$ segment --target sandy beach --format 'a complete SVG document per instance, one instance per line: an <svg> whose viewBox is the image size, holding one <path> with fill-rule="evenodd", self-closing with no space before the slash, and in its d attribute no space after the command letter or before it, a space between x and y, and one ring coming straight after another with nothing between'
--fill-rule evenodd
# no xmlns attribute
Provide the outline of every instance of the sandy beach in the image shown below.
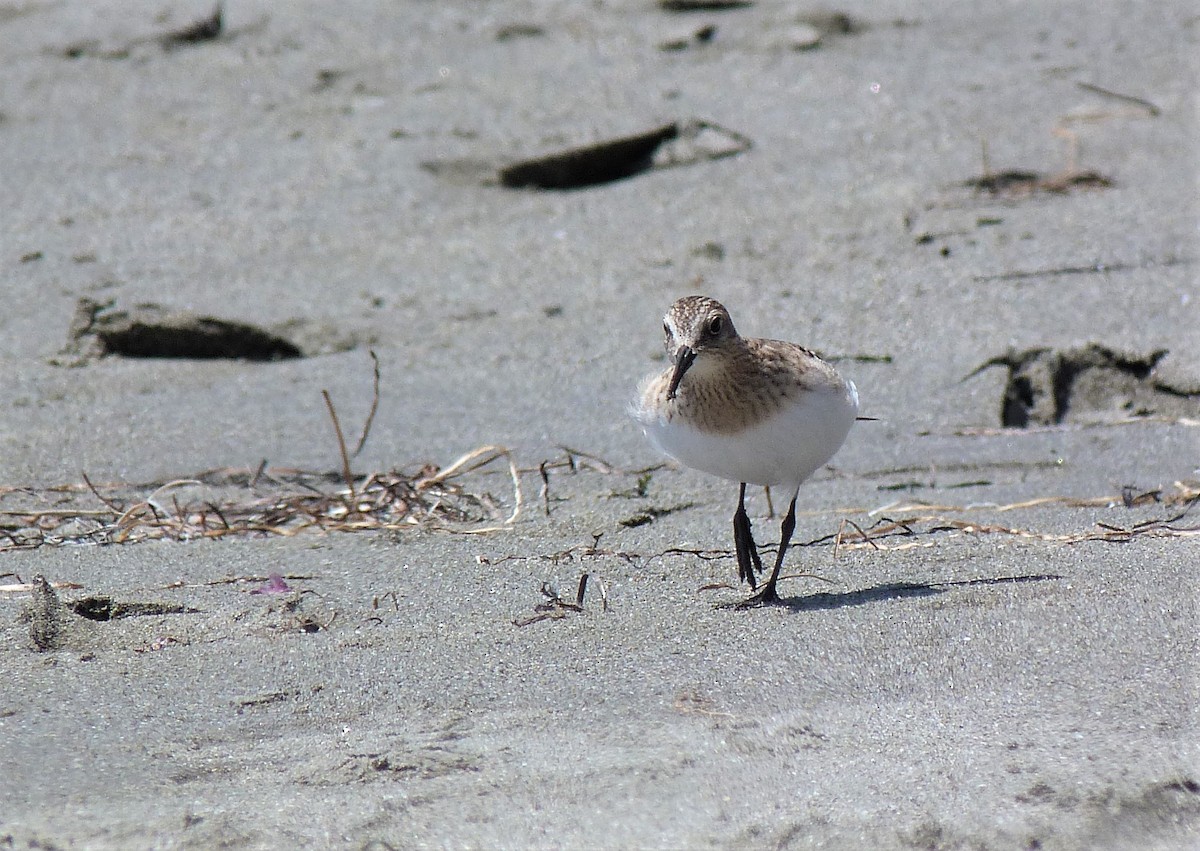
<svg viewBox="0 0 1200 851"><path fill-rule="evenodd" d="M6 201L0 232L0 367L7 379L0 423L0 848L323 848L1186 849L1200 847L1200 291L1197 287L1197 15L1194 3L853 3L821 8L785 3L412 3L156 5L117 1L0 4L0 149ZM639 378L663 367L661 315L678 295L717 297L745 335L793 340L819 351L858 385L864 416L833 461L802 487L779 606L739 612L731 523L737 487L659 458L627 413ZM764 554L780 533L758 488L749 509Z"/></svg>

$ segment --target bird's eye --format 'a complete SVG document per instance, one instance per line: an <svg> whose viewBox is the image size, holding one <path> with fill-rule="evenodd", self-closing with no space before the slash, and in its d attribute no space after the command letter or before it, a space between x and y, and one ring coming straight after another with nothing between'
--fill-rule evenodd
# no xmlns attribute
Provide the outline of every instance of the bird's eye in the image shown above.
<svg viewBox="0 0 1200 851"><path fill-rule="evenodd" d="M668 324L664 322L663 327L664 335L669 338L671 336L671 332L670 328Z"/></svg>
<svg viewBox="0 0 1200 851"><path fill-rule="evenodd" d="M708 327L708 331L711 336L716 336L720 334L723 328L723 320L721 316L714 316L709 320Z"/></svg>

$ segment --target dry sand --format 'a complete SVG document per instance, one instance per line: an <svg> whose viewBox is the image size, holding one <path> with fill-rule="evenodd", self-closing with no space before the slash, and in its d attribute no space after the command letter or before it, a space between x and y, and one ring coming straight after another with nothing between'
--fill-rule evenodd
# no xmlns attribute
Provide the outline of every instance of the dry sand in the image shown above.
<svg viewBox="0 0 1200 851"><path fill-rule="evenodd" d="M218 38L166 45L160 37L209 15L211 6L115 2L0 5L0 160L3 170L0 456L0 584L26 589L0 591L0 848L1191 848L1200 845L1198 642L1200 302L1197 286L1197 17L1194 3L846 3L854 31L825 32L815 49L799 6L765 0L733 10L673 14L647 3L228 3ZM744 333L799 340L839 360L873 417L802 491L797 547L779 608L731 612L733 485L659 463L624 412L637 379L660 364L659 316L687 291L721 298ZM353 473L399 470L401 484L484 444L510 448L526 498L518 519L504 458L437 487L469 515L352 533L326 497L323 531L152 541L187 504L238 507L287 481L283 468L334 472L316 487L335 495L342 465L320 390L329 390L352 444L373 403L371 348L382 372L377 415ZM311 356L279 362L85 357L92 337L63 352L81 298L133 312L140 303L279 330ZM499 167L522 159L697 120L729 132L665 144L654 168L616 182L565 192L496 186ZM245 475L159 490L160 484L231 466ZM1009 402L1035 419L1024 429L1000 427L1010 363ZM548 601L543 582L570 604L582 573L591 578L581 612ZM753 520L764 544L778 533L756 493ZM292 592L251 594L278 572ZM60 489L87 474L102 496ZM60 590L28 590L39 574Z"/></svg>

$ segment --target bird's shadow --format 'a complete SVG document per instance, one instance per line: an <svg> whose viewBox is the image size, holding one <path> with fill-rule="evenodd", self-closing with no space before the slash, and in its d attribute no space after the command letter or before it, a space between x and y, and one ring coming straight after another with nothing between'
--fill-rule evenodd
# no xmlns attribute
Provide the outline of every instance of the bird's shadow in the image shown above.
<svg viewBox="0 0 1200 851"><path fill-rule="evenodd" d="M825 592L795 597L782 597L769 607L785 608L795 612L807 612L834 609L918 597L934 596L958 588L1057 580L1064 577L1054 574L1029 574L1013 576L981 578L940 582L898 582L886 583L859 590L835 593ZM736 604L722 604L720 608L735 608L740 607Z"/></svg>

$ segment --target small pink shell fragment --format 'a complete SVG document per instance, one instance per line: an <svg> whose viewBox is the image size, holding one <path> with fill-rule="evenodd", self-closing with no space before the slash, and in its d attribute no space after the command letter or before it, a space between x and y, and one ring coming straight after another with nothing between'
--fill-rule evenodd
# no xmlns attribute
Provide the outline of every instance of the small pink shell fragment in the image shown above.
<svg viewBox="0 0 1200 851"><path fill-rule="evenodd" d="M293 589L286 583L282 575L278 573L270 573L266 583L250 592L252 594L282 594L291 593Z"/></svg>

